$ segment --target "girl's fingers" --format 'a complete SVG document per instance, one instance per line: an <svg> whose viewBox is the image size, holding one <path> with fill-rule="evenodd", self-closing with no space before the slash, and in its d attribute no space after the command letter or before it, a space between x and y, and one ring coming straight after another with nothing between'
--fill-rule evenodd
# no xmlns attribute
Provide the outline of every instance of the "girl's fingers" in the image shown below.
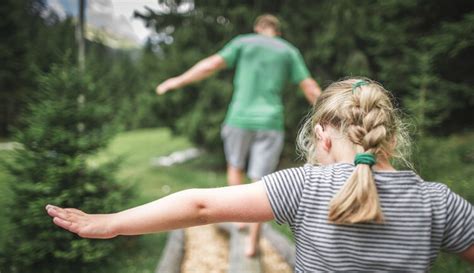
<svg viewBox="0 0 474 273"><path fill-rule="evenodd" d="M48 214L53 217L56 217L61 218L65 220L69 220L69 214L62 209L58 208L51 208L49 209L48 210Z"/></svg>
<svg viewBox="0 0 474 273"><path fill-rule="evenodd" d="M105 236L101 236L101 232L83 232L86 230L90 229L89 226L91 219L89 215L77 209L71 208L63 208L50 205L46 206L47 214L54 218L53 219L54 224L64 229L77 234L82 237L87 238L109 238Z"/></svg>
<svg viewBox="0 0 474 273"><path fill-rule="evenodd" d="M73 208L65 208L65 209L52 205L48 204L46 207L46 209L47 211L54 210L60 213L66 213L73 214L81 216L85 215L85 213L80 210Z"/></svg>
<svg viewBox="0 0 474 273"><path fill-rule="evenodd" d="M59 207L53 205L48 204L48 206L47 204L45 208L47 209L45 210L52 209L58 209Z"/></svg>
<svg viewBox="0 0 474 273"><path fill-rule="evenodd" d="M47 211L50 216L52 217L59 218L62 220L70 222L77 222L80 218L82 215L77 214L74 212L70 212L64 209L58 208L49 208Z"/></svg>
<svg viewBox="0 0 474 273"><path fill-rule="evenodd" d="M50 215L52 217L59 217L59 213L57 209L53 208L48 208L47 211L48 215Z"/></svg>
<svg viewBox="0 0 474 273"><path fill-rule="evenodd" d="M58 226L64 229L69 230L71 225L71 222L67 221L57 217L54 217L53 220L54 223Z"/></svg>
<svg viewBox="0 0 474 273"><path fill-rule="evenodd" d="M65 208L67 209L63 209L68 212L76 215L83 216L85 213L80 210L73 208Z"/></svg>

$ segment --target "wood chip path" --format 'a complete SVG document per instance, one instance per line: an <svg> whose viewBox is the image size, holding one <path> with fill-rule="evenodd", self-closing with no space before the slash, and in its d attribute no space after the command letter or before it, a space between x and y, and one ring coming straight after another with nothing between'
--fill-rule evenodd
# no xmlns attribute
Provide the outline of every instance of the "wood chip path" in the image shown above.
<svg viewBox="0 0 474 273"><path fill-rule="evenodd" d="M187 273L207 272L212 273L227 273L229 269L229 234L216 227L215 225L204 226L191 228L184 230L184 257L181 266L181 273ZM260 260L262 267L260 272L269 273L289 273L293 272L290 267L279 254L275 251L268 239L262 238L260 244ZM244 273L253 273L251 272L241 272Z"/></svg>

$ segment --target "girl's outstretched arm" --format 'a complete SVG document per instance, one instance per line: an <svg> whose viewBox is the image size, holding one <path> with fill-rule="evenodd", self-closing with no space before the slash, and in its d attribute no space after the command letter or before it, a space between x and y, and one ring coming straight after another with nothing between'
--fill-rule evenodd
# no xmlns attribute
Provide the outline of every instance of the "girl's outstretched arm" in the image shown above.
<svg viewBox="0 0 474 273"><path fill-rule="evenodd" d="M193 189L181 191L152 202L116 213L108 214L88 214L76 209L68 208L61 208L47 204L46 209L55 224L82 237L89 238L110 238L120 235L134 235L150 233L220 222L261 222L270 220L274 218L266 192L262 181L244 185L210 189Z"/></svg>

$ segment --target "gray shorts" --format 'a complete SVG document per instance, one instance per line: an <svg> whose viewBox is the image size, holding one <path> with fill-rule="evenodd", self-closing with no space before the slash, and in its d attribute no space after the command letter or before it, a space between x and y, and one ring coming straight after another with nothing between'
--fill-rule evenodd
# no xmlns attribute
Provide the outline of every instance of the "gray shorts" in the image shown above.
<svg viewBox="0 0 474 273"><path fill-rule="evenodd" d="M284 132L276 130L250 130L224 125L221 131L221 136L224 143L224 150L227 164L239 169L244 170L248 159L247 170L247 174L252 180L257 180L266 175L274 172L278 164L284 143Z"/></svg>

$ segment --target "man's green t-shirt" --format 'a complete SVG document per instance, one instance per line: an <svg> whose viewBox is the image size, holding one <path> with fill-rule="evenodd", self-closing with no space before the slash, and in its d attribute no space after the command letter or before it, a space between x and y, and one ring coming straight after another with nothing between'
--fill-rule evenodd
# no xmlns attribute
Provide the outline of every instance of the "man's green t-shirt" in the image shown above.
<svg viewBox="0 0 474 273"><path fill-rule="evenodd" d="M309 72L299 51L288 42L279 37L270 37L258 34L247 34L238 36L229 42L218 54L225 60L227 67L231 68L236 67L234 79L234 93L224 123L239 128L260 130L265 129L284 130L284 110L282 102L282 90L288 81L297 84L310 76Z"/></svg>

